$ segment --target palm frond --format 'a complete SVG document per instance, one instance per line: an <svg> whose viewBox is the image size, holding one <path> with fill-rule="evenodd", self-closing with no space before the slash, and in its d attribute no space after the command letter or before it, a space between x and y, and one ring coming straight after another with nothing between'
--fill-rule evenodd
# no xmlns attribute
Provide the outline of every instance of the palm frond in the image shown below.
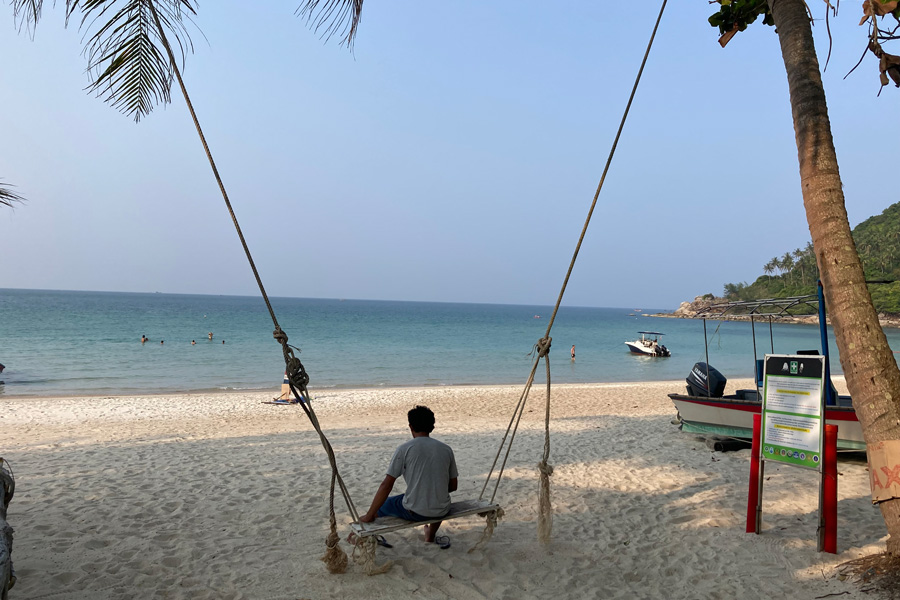
<svg viewBox="0 0 900 600"><path fill-rule="evenodd" d="M20 31L24 28L30 32L33 32L40 17L42 9L42 0L12 0L11 4L13 9L14 21L17 27Z"/></svg>
<svg viewBox="0 0 900 600"><path fill-rule="evenodd" d="M165 52L160 31L156 27L152 16L151 1L156 9L166 37L183 61L187 50L194 51L184 24L185 16L196 15L196 0L66 0L66 22L80 14L79 30L84 30L87 38L84 53L88 60L88 69L92 82L87 88L122 112L131 116L137 121L150 113L157 104L170 102L170 93L173 76L173 68Z"/></svg>
<svg viewBox="0 0 900 600"><path fill-rule="evenodd" d="M321 37L326 41L335 35L341 35L341 45L346 45L352 52L354 40L361 17L363 0L305 0L303 4L297 9L296 14L306 19L308 23L317 34L322 29Z"/></svg>
<svg viewBox="0 0 900 600"><path fill-rule="evenodd" d="M11 191L8 184L0 184L0 204L8 206L12 206L16 201L20 203L26 201L23 197Z"/></svg>

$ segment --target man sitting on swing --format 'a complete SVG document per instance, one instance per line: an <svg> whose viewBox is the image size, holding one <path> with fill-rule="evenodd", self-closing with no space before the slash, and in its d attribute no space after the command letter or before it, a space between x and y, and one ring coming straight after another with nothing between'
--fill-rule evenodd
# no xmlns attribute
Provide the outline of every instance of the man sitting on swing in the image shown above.
<svg viewBox="0 0 900 600"><path fill-rule="evenodd" d="M404 443L397 448L390 462L385 478L378 488L368 512L360 517L360 522L373 522L377 517L393 516L410 521L423 521L447 516L450 506L450 493L457 490L458 472L453 451L448 445L430 437L435 421L434 413L426 406L416 406L408 412L408 420L413 439ZM436 540L436 534L442 522L438 521L424 525L426 543L439 541L442 548L449 547L449 539ZM405 494L390 496L395 480L402 474L407 486Z"/></svg>

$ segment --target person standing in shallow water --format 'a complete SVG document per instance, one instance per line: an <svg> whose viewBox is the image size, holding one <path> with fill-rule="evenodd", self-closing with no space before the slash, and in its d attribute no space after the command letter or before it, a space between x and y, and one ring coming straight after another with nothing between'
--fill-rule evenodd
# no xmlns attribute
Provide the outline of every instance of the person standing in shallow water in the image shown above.
<svg viewBox="0 0 900 600"><path fill-rule="evenodd" d="M575 358L575 347L576 346L572 345L571 350L571 359L574 360Z"/></svg>
<svg viewBox="0 0 900 600"><path fill-rule="evenodd" d="M376 492L368 512L360 517L360 522L371 522L381 516L393 516L410 521L423 521L446 516L450 508L450 494L458 488L458 473L454 453L448 445L430 437L435 422L434 413L425 406L416 406L408 412L409 428L413 438L397 448L389 464L386 476ZM442 548L449 547L449 538L436 539L436 534L442 521L424 525L426 543L439 541ZM395 480L402 475L408 486L404 494L390 496Z"/></svg>

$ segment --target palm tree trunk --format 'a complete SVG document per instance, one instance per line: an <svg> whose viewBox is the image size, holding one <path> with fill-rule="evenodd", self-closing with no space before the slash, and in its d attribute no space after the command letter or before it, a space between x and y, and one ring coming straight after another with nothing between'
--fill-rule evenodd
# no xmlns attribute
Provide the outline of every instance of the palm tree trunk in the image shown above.
<svg viewBox="0 0 900 600"><path fill-rule="evenodd" d="M803 200L819 269L847 383L867 444L888 440L900 440L900 373L877 317L866 285L861 262L851 235L821 78L808 14L803 0L769 0L787 74L799 161ZM900 555L900 498L879 504L890 535L886 549L894 555Z"/></svg>

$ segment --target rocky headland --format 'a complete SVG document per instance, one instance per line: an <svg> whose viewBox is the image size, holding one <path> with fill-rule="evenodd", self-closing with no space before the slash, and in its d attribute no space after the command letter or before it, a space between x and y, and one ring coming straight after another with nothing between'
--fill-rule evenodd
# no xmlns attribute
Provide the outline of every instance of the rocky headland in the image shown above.
<svg viewBox="0 0 900 600"><path fill-rule="evenodd" d="M668 318L702 318L698 316L712 305L725 303L730 300L723 298L708 295L698 296L692 301L684 301L673 313L658 313L650 316ZM783 316L773 317L774 322L783 323L816 324L818 319L817 315L803 315L791 316ZM889 327L900 328L900 314L879 313L878 317L882 327ZM745 315L728 315L724 316L708 317L726 320L746 321L750 318ZM764 318L760 314L757 318Z"/></svg>

